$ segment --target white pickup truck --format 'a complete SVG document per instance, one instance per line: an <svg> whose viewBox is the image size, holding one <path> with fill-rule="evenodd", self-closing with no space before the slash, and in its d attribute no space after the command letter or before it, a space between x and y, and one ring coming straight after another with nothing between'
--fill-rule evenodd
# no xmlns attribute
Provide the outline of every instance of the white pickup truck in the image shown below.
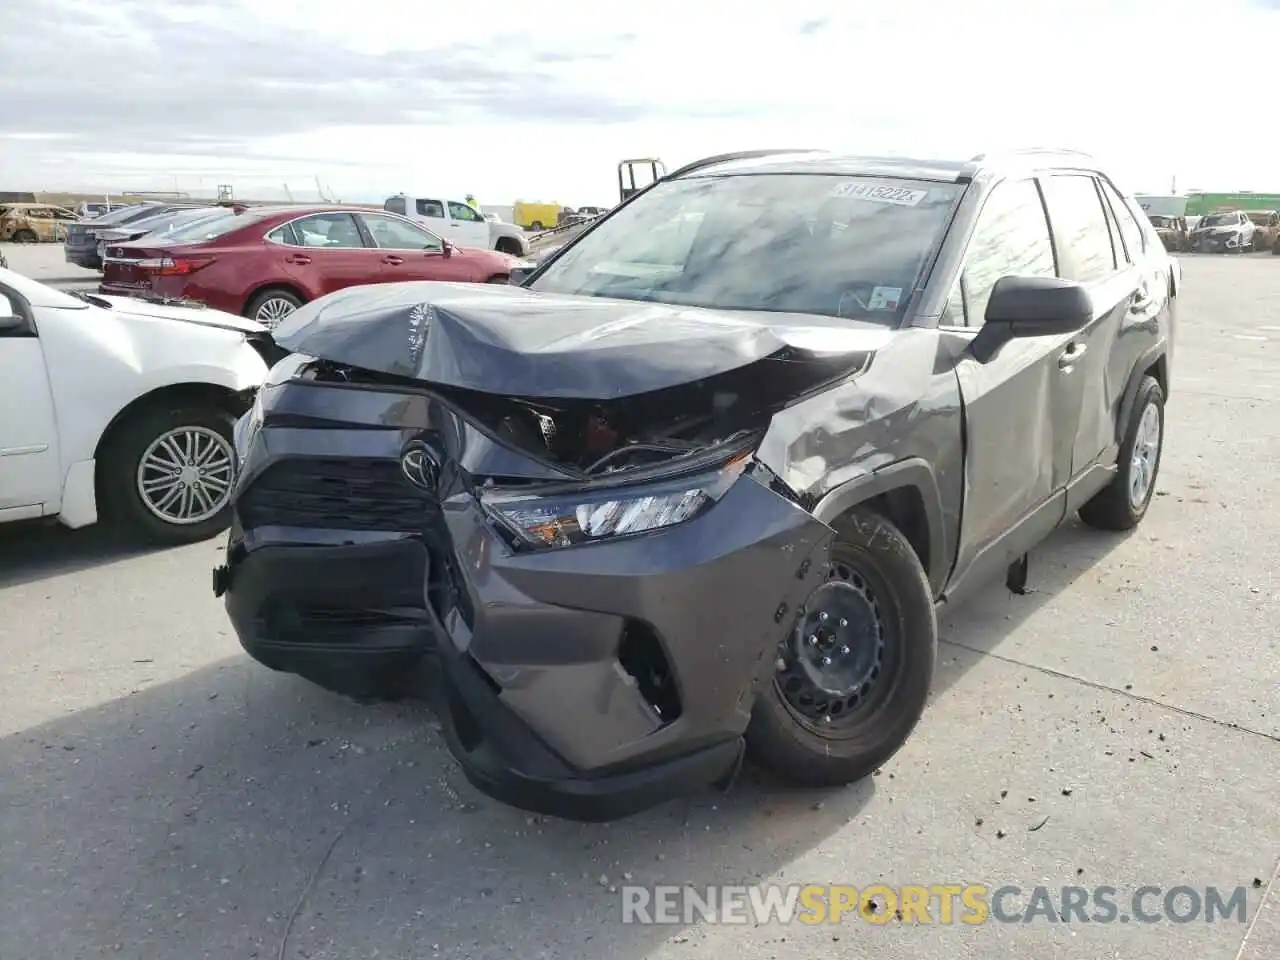
<svg viewBox="0 0 1280 960"><path fill-rule="evenodd" d="M384 201L384 210L413 219L435 234L460 246L495 250L522 258L528 254L528 243L522 230L513 224L488 219L466 202L457 199L416 197L399 194Z"/></svg>

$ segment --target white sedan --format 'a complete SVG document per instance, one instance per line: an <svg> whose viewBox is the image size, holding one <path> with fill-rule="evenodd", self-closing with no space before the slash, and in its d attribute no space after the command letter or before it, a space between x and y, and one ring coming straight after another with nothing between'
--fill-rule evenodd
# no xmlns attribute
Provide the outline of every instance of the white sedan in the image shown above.
<svg viewBox="0 0 1280 960"><path fill-rule="evenodd" d="M227 527L236 465L232 436L235 420L249 408L275 348L260 323L201 307L62 292L0 267L0 522L56 517L63 525L77 529L105 519L152 543L176 544L209 538Z"/></svg>

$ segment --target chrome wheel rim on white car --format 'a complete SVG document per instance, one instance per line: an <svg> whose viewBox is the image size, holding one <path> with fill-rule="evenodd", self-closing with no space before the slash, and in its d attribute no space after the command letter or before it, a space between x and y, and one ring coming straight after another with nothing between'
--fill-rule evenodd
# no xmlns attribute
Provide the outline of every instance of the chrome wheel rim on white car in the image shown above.
<svg viewBox="0 0 1280 960"><path fill-rule="evenodd" d="M136 476L137 491L143 503L151 513L164 522L182 526L198 524L210 519L224 509L230 497L234 478L234 453L229 442L216 431L204 427L190 426L177 428L161 435L148 446L140 459Z"/></svg>
<svg viewBox="0 0 1280 960"><path fill-rule="evenodd" d="M296 305L285 299L272 297L266 300L259 306L255 316L256 320L269 328L273 328L283 319L297 309Z"/></svg>
<svg viewBox="0 0 1280 960"><path fill-rule="evenodd" d="M1161 416L1156 404L1147 404L1143 412L1135 437L1131 459L1130 474L1130 502L1133 507L1140 508L1146 502L1154 479L1159 456L1162 433Z"/></svg>

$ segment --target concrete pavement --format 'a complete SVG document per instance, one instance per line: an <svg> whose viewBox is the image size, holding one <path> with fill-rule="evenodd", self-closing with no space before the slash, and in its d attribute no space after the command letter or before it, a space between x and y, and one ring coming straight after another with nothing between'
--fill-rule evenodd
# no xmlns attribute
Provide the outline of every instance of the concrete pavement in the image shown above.
<svg viewBox="0 0 1280 960"><path fill-rule="evenodd" d="M1000 958L1261 960L1280 957L1280 532L1279 528L1280 258L1189 257L1159 495L1141 529L1126 537L1067 527L1031 557L1031 594L1013 597L998 583L963 609L946 614L934 701L911 743L877 776L848 790L794 793L746 777L728 796L702 795L611 826L587 826L533 818L486 800L468 786L444 750L434 718L420 705L361 707L248 662L208 587L219 541L163 552L124 555L92 533L0 531L0 958L90 958L500 958L855 958L981 960ZM1247 888L1247 922L873 925L850 917L840 926L622 925L621 884L853 883L1114 886L1123 904L1138 886Z"/></svg>

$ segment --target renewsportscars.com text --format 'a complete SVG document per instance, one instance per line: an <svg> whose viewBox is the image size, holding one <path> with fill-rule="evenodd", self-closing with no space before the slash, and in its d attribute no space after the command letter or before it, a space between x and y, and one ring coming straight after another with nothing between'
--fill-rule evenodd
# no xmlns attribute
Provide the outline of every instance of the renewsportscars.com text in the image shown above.
<svg viewBox="0 0 1280 960"><path fill-rule="evenodd" d="M1246 887L1233 888L1147 885L1123 891L1111 886L1035 886L954 884L853 886L812 884L782 886L622 887L622 922L637 924L690 924L698 922L729 924L799 923L813 925L860 921L878 925L894 922L938 925L998 923L1188 923L1247 922L1248 898Z"/></svg>

